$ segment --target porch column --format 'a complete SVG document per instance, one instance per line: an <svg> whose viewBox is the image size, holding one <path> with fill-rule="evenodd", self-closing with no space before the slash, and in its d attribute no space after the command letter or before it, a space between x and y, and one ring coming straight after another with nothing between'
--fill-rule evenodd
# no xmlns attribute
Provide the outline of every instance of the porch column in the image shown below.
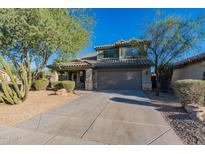
<svg viewBox="0 0 205 154"><path fill-rule="evenodd" d="M56 70L55 70L52 72L51 81L58 81L59 79L58 78L58 74Z"/></svg>
<svg viewBox="0 0 205 154"><path fill-rule="evenodd" d="M143 69L142 72L142 89L145 90L151 90L152 88L151 78L150 74L150 70L148 69Z"/></svg>
<svg viewBox="0 0 205 154"><path fill-rule="evenodd" d="M77 73L76 86L77 88L81 88L80 79L80 71L77 71Z"/></svg>
<svg viewBox="0 0 205 154"><path fill-rule="evenodd" d="M93 70L93 89L97 89L97 77L98 73L97 75L97 70Z"/></svg>
<svg viewBox="0 0 205 154"><path fill-rule="evenodd" d="M93 70L89 68L90 69L86 69L85 72L86 76L85 83L85 89L88 90L93 90Z"/></svg>

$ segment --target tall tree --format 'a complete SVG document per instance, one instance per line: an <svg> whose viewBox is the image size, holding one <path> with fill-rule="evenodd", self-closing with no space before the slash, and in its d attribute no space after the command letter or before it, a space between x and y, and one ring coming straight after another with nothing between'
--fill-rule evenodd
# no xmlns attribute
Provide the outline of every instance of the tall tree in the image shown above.
<svg viewBox="0 0 205 154"><path fill-rule="evenodd" d="M41 49L35 60L38 69L36 71L37 73L44 68L48 59L54 52L57 53L59 59L60 58L70 56L75 56L75 52L82 50L89 42L90 35L92 31L93 25L94 23L92 19L92 16L87 13L86 10L82 9L43 9L45 10L41 10L41 15L43 16L42 21L43 26L39 26L41 27L41 32L43 32L41 43Z"/></svg>
<svg viewBox="0 0 205 154"><path fill-rule="evenodd" d="M30 86L32 77L31 74L31 68L30 64L35 62L36 66L36 70L33 77L34 77L45 67L47 62L49 58L53 53L57 53L61 56L65 54L75 55L76 51L83 49L88 43L92 28L93 22L92 17L83 10L67 9L0 9L0 62L5 70L9 71L9 67L6 66L5 60L11 62L14 66L17 71L24 88L25 89L21 97L19 97L22 102L26 99ZM18 89L15 87L15 93L18 93ZM12 74L8 72L8 74ZM23 84L25 83L29 85Z"/></svg>
<svg viewBox="0 0 205 154"><path fill-rule="evenodd" d="M192 49L198 47L199 43L203 38L205 34L204 27L203 29L204 20L204 16L202 15L196 18L191 18L191 16L187 16L183 17L179 15L165 15L159 11L157 11L155 17L153 21L147 23L145 27L146 27L144 34L144 38L150 40L149 51L148 49L148 54L150 58L154 63L154 69L156 76L157 82L157 86L156 95L159 96L160 86L160 72L162 72L163 68L167 66L168 64L172 63L181 56L188 52Z"/></svg>

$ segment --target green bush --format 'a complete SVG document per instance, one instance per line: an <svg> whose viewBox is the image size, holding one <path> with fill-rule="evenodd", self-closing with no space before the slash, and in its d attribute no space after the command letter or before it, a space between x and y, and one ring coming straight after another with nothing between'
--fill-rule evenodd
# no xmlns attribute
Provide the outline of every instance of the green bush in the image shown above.
<svg viewBox="0 0 205 154"><path fill-rule="evenodd" d="M45 72L41 71L40 73L39 71L39 79L45 79Z"/></svg>
<svg viewBox="0 0 205 154"><path fill-rule="evenodd" d="M46 90L47 87L49 83L49 81L45 79L41 79L39 80L35 80L33 84L34 89L37 90Z"/></svg>
<svg viewBox="0 0 205 154"><path fill-rule="evenodd" d="M205 88L205 82L201 80L197 80L188 79L184 80L180 80L176 81L173 85L173 88L180 101L183 106L186 104L191 103L204 104Z"/></svg>
<svg viewBox="0 0 205 154"><path fill-rule="evenodd" d="M60 89L61 88L63 87L60 85L61 81L53 81L55 82L51 82L51 87L56 90Z"/></svg>
<svg viewBox="0 0 205 154"><path fill-rule="evenodd" d="M56 90L64 88L68 91L66 92L72 92L74 90L75 86L75 82L73 81L65 80L67 81L60 81L52 82L52 88L53 86Z"/></svg>

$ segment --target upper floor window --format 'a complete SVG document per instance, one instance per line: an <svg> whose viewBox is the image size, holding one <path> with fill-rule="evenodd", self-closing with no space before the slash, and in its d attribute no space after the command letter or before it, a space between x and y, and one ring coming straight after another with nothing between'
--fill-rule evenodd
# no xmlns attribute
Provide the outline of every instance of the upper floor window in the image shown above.
<svg viewBox="0 0 205 154"><path fill-rule="evenodd" d="M122 48L122 53L121 57L124 58L135 58L139 56L139 49L141 48L137 47L127 47L125 48L126 47Z"/></svg>
<svg viewBox="0 0 205 154"><path fill-rule="evenodd" d="M119 51L116 49L108 49L110 50L105 50L104 53L104 57L102 58L119 58Z"/></svg>

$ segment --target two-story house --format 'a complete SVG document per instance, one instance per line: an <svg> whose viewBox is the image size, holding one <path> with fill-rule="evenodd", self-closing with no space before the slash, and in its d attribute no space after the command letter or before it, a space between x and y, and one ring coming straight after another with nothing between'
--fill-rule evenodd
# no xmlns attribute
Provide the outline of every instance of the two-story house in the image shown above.
<svg viewBox="0 0 205 154"><path fill-rule="evenodd" d="M149 41L133 39L129 41L119 41L114 44L99 46L95 46L96 53L86 55L79 60L74 60L68 63L60 63L47 66L54 72L53 80L74 80L76 83L76 88L80 88L88 90L119 89L128 89L132 90L139 89L151 89L150 70L150 66L153 65L152 61L147 58L147 48Z"/></svg>

